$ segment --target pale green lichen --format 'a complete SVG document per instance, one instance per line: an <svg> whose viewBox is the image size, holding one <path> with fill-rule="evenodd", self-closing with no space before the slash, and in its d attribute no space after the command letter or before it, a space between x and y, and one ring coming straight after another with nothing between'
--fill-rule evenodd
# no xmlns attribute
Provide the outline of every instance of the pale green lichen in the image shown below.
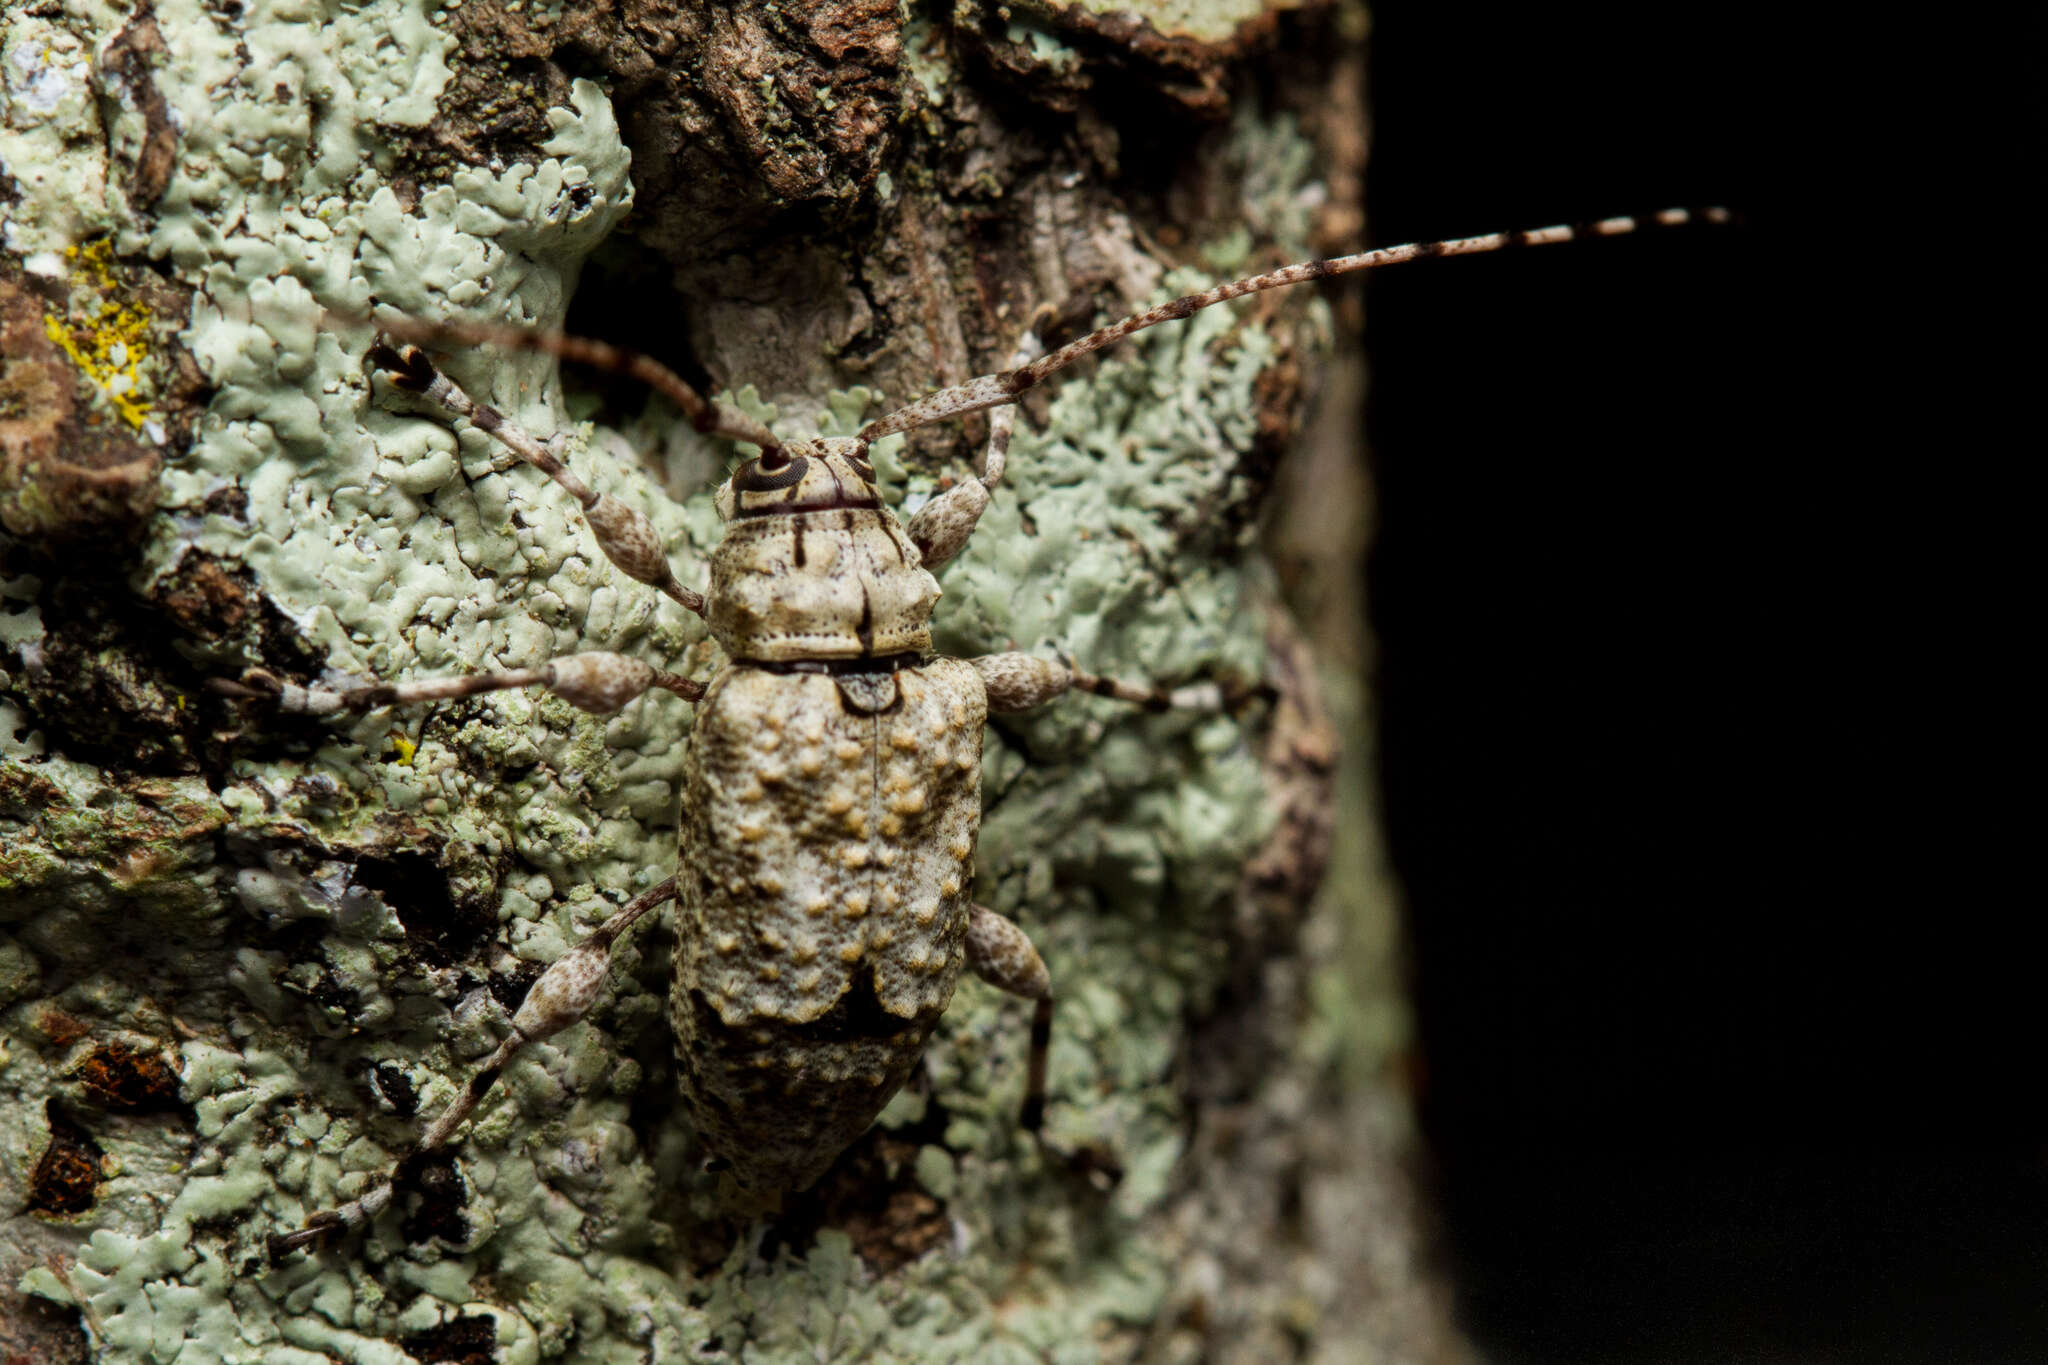
<svg viewBox="0 0 2048 1365"><path fill-rule="evenodd" d="M1062 1178L1012 1130L1026 1039L1021 1009L977 982L964 984L930 1054L930 1093L904 1095L883 1123L912 1126L943 1105L944 1141L916 1157L917 1178L946 1201L956 1244L877 1277L836 1230L764 1264L744 1239L712 1274L689 1273L690 1226L718 1209L675 1120L637 1134L627 1121L644 1078L633 1047L660 1024L658 936L622 946L615 990L590 1021L521 1056L461 1151L472 1233L463 1247L413 1247L390 1215L343 1253L265 1267L260 1242L385 1170L418 1121L376 1111L362 1068L388 1062L435 1113L504 1030L504 1008L460 968L423 965L394 906L352 879L351 863L441 841L459 891L496 906L497 923L471 970L551 962L617 902L673 867L673 790L689 708L662 696L601 721L549 699L503 693L436 716L384 711L340 723L310 756L245 761L218 792L193 778L138 794L62 758L0 771L44 784L31 804L0 805L0 1073L16 1093L51 1093L60 1082L34 1037L50 1007L174 1042L193 1122L124 1130L67 1277L31 1270L23 1288L83 1307L103 1360L403 1361L399 1339L460 1318L492 1318L502 1361L683 1359L713 1340L751 1360L1094 1360L1105 1333L1150 1320L1167 1294L1167 1253L1136 1233L1165 1196L1184 1137L1174 1060L1182 1023L1222 978L1218 909L1268 819L1250 731L1228 717L1146 717L1085 697L991 728L978 894L1032 931L1062 988L1048 1131L1058 1146L1106 1145L1128 1173L1105 1207L1056 1196ZM390 678L537 662L576 649L620 649L703 674L713 660L697 621L613 571L556 489L476 433L406 409L363 375L367 328L318 320L380 302L420 316L477 315L559 326L580 264L631 203L625 152L603 95L581 82L540 164L462 171L408 205L385 180L376 124L417 127L431 117L448 43L418 0L373 0L341 9L256 0L229 26L198 0L158 0L170 52L154 79L182 122L179 167L152 219L127 213L78 64L128 17L123 6L74 0L61 17L12 20L0 55L11 98L0 161L27 196L6 225L9 251L52 259L101 232L200 288L187 341L218 390L190 453L169 467L138 587L199 552L242 565L337 675ZM1254 434L1254 383L1274 352L1266 333L1222 308L1142 336L1055 396L1045 430L1020 429L1006 482L966 555L946 570L937 633L948 653L1066 647L1093 670L1137 677L1258 676L1262 660L1254 583L1201 521ZM648 481L622 434L566 422L551 360L493 355L456 360L457 379L541 436L566 430L571 465L650 515L690 583L719 531L705 480L730 454L685 433L662 443L670 483L699 490L678 502ZM1281 206L1259 229L1292 235L1306 158L1291 130L1245 121ZM12 1105L0 1120L0 1216L20 1219L27 1172L49 1135L38 1114ZM851 389L788 421L843 432L878 408L880 395ZM891 442L876 459L894 489L921 500ZM57 964L75 985L40 999L36 962ZM0 614L9 644L33 643L36 621ZM118 109L116 150L139 139L136 110ZM310 951L279 939L300 920L320 926ZM232 484L246 511L201 510Z"/></svg>
<svg viewBox="0 0 2048 1365"><path fill-rule="evenodd" d="M82 242L108 220L105 156L80 155L75 144L81 130L99 131L89 38L98 26L84 25L77 32L60 18L12 10L0 30L0 77L7 91L6 116L0 120L0 162L22 193L0 210L0 245L20 256L32 273L62 273L62 249Z"/></svg>

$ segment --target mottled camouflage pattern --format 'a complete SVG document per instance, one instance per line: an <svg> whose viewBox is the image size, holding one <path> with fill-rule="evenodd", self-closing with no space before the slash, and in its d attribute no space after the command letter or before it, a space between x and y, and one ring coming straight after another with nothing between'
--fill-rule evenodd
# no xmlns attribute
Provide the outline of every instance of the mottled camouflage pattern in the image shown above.
<svg viewBox="0 0 2048 1365"><path fill-rule="evenodd" d="M986 700L980 676L965 662L941 660L852 680L733 664L716 676L698 710L686 765L682 815L678 934L669 1007L684 1096L707 1152L729 1163L740 1185L763 1191L807 1188L870 1123L909 1075L952 995L966 955Z"/></svg>
<svg viewBox="0 0 2048 1365"><path fill-rule="evenodd" d="M740 468L717 495L727 534L715 552L706 618L733 663L715 677L698 707L685 766L678 889L679 921L669 1008L683 1094L707 1153L730 1166L739 1184L762 1193L807 1188L877 1115L914 1068L965 964L987 693L969 663L924 657L939 589L908 534L878 498L863 441L805 440ZM776 667L827 661L864 670L834 675Z"/></svg>

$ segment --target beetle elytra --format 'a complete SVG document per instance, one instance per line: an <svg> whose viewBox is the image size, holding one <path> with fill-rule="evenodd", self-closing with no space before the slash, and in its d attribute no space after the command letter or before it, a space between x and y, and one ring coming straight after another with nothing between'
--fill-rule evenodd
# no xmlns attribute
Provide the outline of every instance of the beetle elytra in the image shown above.
<svg viewBox="0 0 2048 1365"><path fill-rule="evenodd" d="M573 1025L598 995L620 934L672 898L679 909L668 1010L682 1094L706 1156L745 1189L766 1193L808 1187L872 1121L914 1068L964 969L1035 1005L1022 1125L1035 1130L1043 1112L1054 986L1037 951L1016 924L972 900L983 724L989 714L1031 709L1075 689L1155 708L1226 706L1243 693L1217 680L1170 690L1107 679L1025 652L956 659L934 657L930 624L940 586L931 571L963 552L1003 476L1016 399L1065 367L1134 333L1246 294L1402 262L1726 218L1724 210L1670 210L1651 216L1402 246L1294 265L1183 297L1106 325L1040 358L1030 338L1007 368L924 396L843 437L788 440L726 402L707 399L653 360L580 339L507 327L380 318L376 361L396 385L488 433L574 496L603 554L620 570L702 616L727 661L704 683L614 653L578 653L526 668L341 690L302 687L257 669L219 690L311 715L541 686L585 711L607 714L658 688L697 702L683 779L680 847L675 873L632 900L536 979L504 1039L418 1140L416 1154L444 1150L521 1046ZM702 431L759 447L717 492L725 531L703 592L678 582L645 515L583 483L556 452L453 384L420 347L432 343L502 343L623 370L653 383ZM982 409L995 409L983 469L901 521L880 497L870 442ZM393 1199L393 1175L270 1243L275 1256L372 1217Z"/></svg>

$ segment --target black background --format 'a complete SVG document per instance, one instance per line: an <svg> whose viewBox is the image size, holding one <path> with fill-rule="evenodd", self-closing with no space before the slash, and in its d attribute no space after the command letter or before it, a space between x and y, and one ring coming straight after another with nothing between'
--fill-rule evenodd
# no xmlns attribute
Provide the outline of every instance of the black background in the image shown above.
<svg viewBox="0 0 2048 1365"><path fill-rule="evenodd" d="M2002 705L2015 645L2040 634L2039 565L2023 537L2038 496L2001 485L2040 460L2041 425L2023 411L2038 353L2039 214L2006 215L2042 162L2034 35L1974 32L1953 64L1934 33L1883 31L1876 10L1792 24L1776 9L1506 7L1389 0L1375 7L1371 239L1382 244L1709 202L1740 209L1745 225L1401 267L1368 287L1379 535L1371 566L1386 820L1407 900L1420 1018L1421 1106L1462 1322L1501 1362L2048 1360L2048 1153L2036 1098L2044 1076L2038 959L2001 932L2040 915L2041 876L2014 857L2039 820L2031 725Z"/></svg>

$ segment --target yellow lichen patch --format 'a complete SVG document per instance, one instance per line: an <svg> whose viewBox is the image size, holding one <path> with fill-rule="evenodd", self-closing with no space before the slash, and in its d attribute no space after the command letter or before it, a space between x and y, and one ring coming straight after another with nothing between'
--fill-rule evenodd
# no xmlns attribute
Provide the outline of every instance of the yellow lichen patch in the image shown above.
<svg viewBox="0 0 2048 1365"><path fill-rule="evenodd" d="M413 767L418 746L403 733L393 731L389 737L392 748L396 755L394 762L400 766Z"/></svg>
<svg viewBox="0 0 2048 1365"><path fill-rule="evenodd" d="M128 427L140 432L155 415L153 405L142 395L142 367L149 354L151 310L142 303L123 299L112 267L113 251L110 240L103 238L64 249L71 266L75 302L88 292L98 295L97 307L73 323L53 311L45 310L44 328L47 335L98 388Z"/></svg>

